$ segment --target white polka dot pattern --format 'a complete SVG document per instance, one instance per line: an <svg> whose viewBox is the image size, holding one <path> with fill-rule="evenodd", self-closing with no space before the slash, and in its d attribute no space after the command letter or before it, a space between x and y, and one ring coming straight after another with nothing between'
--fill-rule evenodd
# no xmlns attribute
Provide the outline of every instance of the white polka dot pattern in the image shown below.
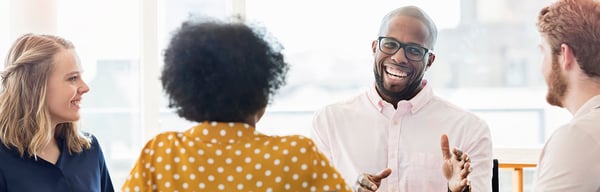
<svg viewBox="0 0 600 192"><path fill-rule="evenodd" d="M141 155L122 188L122 191L351 191L339 174L329 163L325 156L318 152L311 139L300 136L267 136L255 131L254 127L241 123L204 122L184 132L168 132L160 134L148 142L142 151Z"/></svg>

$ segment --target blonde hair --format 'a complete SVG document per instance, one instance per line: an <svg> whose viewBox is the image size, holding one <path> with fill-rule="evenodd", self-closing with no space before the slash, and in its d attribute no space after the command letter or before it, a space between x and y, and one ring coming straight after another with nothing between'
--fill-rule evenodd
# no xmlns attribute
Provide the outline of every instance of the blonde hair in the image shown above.
<svg viewBox="0 0 600 192"><path fill-rule="evenodd" d="M62 38L56 36L46 35L26 34L16 40L10 49L5 62L5 68L1 74L2 80L2 89L0 93L0 140L7 147L16 149L21 155L27 154L36 158L40 151L54 139L64 139L70 153L78 153L91 147L91 140L80 132L74 122L60 123L55 127L51 127L51 120L46 101L47 81L53 69L54 57L57 53L65 49L74 49L73 44Z"/></svg>

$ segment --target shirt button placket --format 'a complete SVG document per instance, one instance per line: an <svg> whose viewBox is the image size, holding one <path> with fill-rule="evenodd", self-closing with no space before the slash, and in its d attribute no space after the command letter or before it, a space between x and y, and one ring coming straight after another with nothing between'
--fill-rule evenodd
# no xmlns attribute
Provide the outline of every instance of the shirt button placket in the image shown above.
<svg viewBox="0 0 600 192"><path fill-rule="evenodd" d="M388 167L392 169L392 173L388 179L386 179L388 184L388 191L397 191L397 185L399 185L399 178L400 174L399 165L399 159L398 154L399 150L400 128L400 119L393 118L388 128L389 132L388 145Z"/></svg>

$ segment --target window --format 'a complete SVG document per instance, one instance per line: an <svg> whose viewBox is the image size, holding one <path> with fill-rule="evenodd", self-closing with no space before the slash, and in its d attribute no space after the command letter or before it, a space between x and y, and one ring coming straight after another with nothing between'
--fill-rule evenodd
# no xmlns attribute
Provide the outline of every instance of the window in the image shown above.
<svg viewBox="0 0 600 192"><path fill-rule="evenodd" d="M10 35L9 27L10 25L10 10L9 12L10 4L9 6L10 1L0 1L0 46L0 57L1 57L3 61L8 51L9 45L11 45L11 39L9 39Z"/></svg>
<svg viewBox="0 0 600 192"><path fill-rule="evenodd" d="M373 85L371 42L376 39L381 17L393 8L411 4L419 6L429 14L438 26L438 40L435 48L436 60L426 75L436 94L475 113L488 122L492 132L494 147L540 147L554 129L569 120L570 115L564 110L548 106L544 100L546 87L540 72L541 56L538 50L539 39L535 25L538 10L552 1L482 0L416 0L396 1L374 0L369 1L317 0L280 1L276 0L155 0L131 1L107 0L100 1L54 0L56 7L56 33L74 42L85 70L84 79L89 83L91 90L84 98L81 121L83 130L94 133L102 144L115 187L119 188L128 174L144 143L158 132L173 130L180 131L190 128L194 123L179 118L167 105L158 77L162 62L162 54L173 31L188 17L205 16L225 18L233 14L243 14L248 21L264 26L286 48L284 53L291 66L287 85L281 88L261 121L257 125L258 130L267 134L282 135L295 134L308 135L314 111L326 105L352 96ZM10 39L15 18L11 18L11 1L0 1L0 45L10 45L14 39ZM501 189L510 189L510 174L504 173L502 185ZM0 55L4 57L9 46L0 46ZM531 182L532 170L525 174L526 184Z"/></svg>
<svg viewBox="0 0 600 192"><path fill-rule="evenodd" d="M85 95L83 100L81 126L83 130L93 133L98 139L102 147L115 187L120 187L128 175L134 161L140 153L143 129L141 128L140 101L141 96L140 67L140 3L136 1L121 1L115 0L93 1L61 0L57 3L57 34L74 42L84 70L83 77L90 87L90 92ZM110 10L110 14L106 14L106 10Z"/></svg>

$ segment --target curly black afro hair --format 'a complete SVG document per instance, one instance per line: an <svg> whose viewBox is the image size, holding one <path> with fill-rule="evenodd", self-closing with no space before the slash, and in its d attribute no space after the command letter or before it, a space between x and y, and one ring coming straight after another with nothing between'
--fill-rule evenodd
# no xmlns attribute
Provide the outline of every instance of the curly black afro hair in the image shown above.
<svg viewBox="0 0 600 192"><path fill-rule="evenodd" d="M288 66L281 52L282 48L276 40L269 39L264 30L256 30L246 24L238 22L225 22L212 20L199 22L188 21L183 23L173 36L165 52L164 60L165 64L160 79L169 99L169 107L174 108L180 117L196 122L209 121L241 122L268 105L271 96L285 83L285 76L288 70Z"/></svg>

